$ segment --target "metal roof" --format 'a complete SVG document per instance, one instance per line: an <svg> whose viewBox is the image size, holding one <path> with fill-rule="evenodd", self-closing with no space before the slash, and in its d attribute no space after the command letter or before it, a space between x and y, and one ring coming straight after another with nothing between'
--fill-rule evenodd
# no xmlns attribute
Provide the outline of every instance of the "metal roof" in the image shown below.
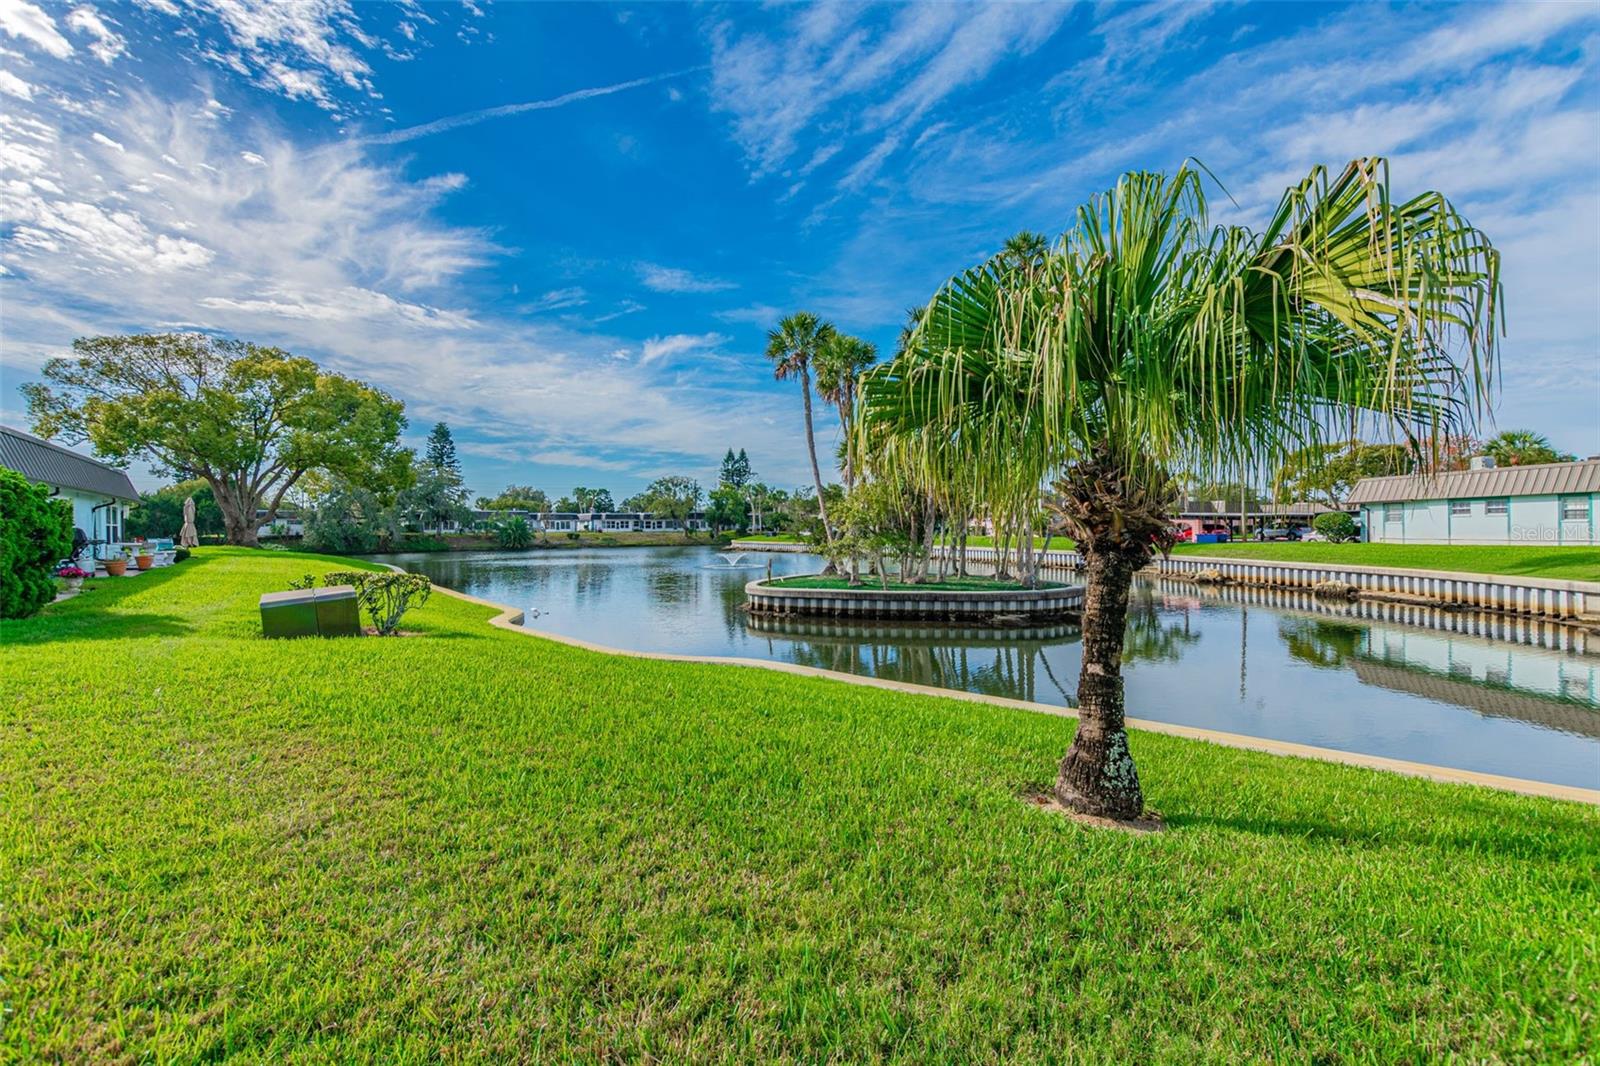
<svg viewBox="0 0 1600 1066"><path fill-rule="evenodd" d="M127 474L121 470L48 441L7 426L0 426L0 466L17 471L33 481L64 489L70 489L130 501L137 501L139 496Z"/></svg>
<svg viewBox="0 0 1600 1066"><path fill-rule="evenodd" d="M1401 475L1363 479L1353 488L1348 503L1362 504L1451 499L1600 493L1600 460L1581 461L1444 472L1433 475Z"/></svg>

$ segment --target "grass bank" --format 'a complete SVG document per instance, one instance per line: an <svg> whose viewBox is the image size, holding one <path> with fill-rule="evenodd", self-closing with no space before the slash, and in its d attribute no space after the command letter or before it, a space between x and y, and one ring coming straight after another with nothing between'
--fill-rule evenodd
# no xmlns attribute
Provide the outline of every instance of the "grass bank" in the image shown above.
<svg viewBox="0 0 1600 1066"><path fill-rule="evenodd" d="M1600 547L1509 545L1412 545L1377 543L1274 542L1260 543L1244 542L1212 545L1179 545L1174 553L1268 560L1423 569L1570 580L1600 581Z"/></svg>
<svg viewBox="0 0 1600 1066"><path fill-rule="evenodd" d="M668 1061L1256 1061L1581 1060L1600 1044L1600 810L1140 734L1131 738L1152 802L1171 827L1153 838L1090 830L1018 802L1019 791L1049 783L1072 721L757 670L615 658L490 628L490 609L439 595L405 622L414 639L261 641L254 600L309 569L349 567L347 560L214 548L177 567L112 581L0 632L0 1061L387 1061L652 1058Z"/></svg>
<svg viewBox="0 0 1600 1066"><path fill-rule="evenodd" d="M1018 581L997 581L981 577L953 578L912 584L890 580L886 591L991 591L1020 591L1023 587ZM884 591L884 586L874 577L864 576L860 585L851 586L847 577L811 575L774 579L766 584L774 587L836 590L855 588ZM1038 588L1060 587L1055 583L1040 582Z"/></svg>

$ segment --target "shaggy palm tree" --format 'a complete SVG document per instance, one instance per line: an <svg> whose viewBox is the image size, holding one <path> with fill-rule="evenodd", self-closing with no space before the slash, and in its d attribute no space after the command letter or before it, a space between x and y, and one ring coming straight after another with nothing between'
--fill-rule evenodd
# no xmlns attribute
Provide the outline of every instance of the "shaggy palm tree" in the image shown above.
<svg viewBox="0 0 1600 1066"><path fill-rule="evenodd" d="M1086 561L1078 731L1060 767L1055 794L1065 806L1088 813L1133 818L1143 810L1143 793L1125 733L1121 662L1131 579L1170 534L1174 468L1237 478L1241 466L1269 465L1296 448L1350 436L1357 425L1384 426L1411 441L1436 440L1480 416L1494 364L1499 291L1497 251L1436 192L1397 203L1390 198L1386 163L1360 159L1332 179L1321 167L1285 194L1263 229L1208 225L1200 173L1186 165L1173 176L1134 172L1078 210L1075 224L1034 270L1017 270L1003 255L955 277L936 295L906 352L863 382L863 421L904 434L936 433L949 449L984 467L1007 466L1035 488L1058 472L1056 508Z"/></svg>
<svg viewBox="0 0 1600 1066"><path fill-rule="evenodd" d="M836 332L831 324L821 321L812 313L801 311L783 318L775 329L768 332L767 356L774 366L774 375L777 380L799 377L803 400L805 437L816 489L820 517L826 539L831 541L832 536L814 438L812 406L811 367Z"/></svg>
<svg viewBox="0 0 1600 1066"><path fill-rule="evenodd" d="M877 346L858 337L835 332L825 342L816 358L814 366L818 394L839 413L842 429L844 485L847 491L853 486L855 470L852 447L857 384L861 375L877 361Z"/></svg>
<svg viewBox="0 0 1600 1066"><path fill-rule="evenodd" d="M1498 466L1512 466L1571 461L1575 457L1558 452L1546 437L1531 430L1505 430L1484 444L1483 452L1494 458Z"/></svg>

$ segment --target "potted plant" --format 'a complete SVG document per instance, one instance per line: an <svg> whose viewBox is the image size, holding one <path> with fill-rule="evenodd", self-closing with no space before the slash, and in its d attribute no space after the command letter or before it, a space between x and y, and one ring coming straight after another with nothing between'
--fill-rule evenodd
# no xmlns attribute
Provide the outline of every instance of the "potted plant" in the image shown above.
<svg viewBox="0 0 1600 1066"><path fill-rule="evenodd" d="M102 564L109 576L125 576L128 560L123 556L114 556L102 560Z"/></svg>
<svg viewBox="0 0 1600 1066"><path fill-rule="evenodd" d="M152 569L154 565L154 556L148 548L141 547L137 552L135 559L137 568L142 571Z"/></svg>
<svg viewBox="0 0 1600 1066"><path fill-rule="evenodd" d="M73 592L79 591L85 578L91 576L88 572L72 564L60 567L56 572L56 576L62 579L67 590Z"/></svg>

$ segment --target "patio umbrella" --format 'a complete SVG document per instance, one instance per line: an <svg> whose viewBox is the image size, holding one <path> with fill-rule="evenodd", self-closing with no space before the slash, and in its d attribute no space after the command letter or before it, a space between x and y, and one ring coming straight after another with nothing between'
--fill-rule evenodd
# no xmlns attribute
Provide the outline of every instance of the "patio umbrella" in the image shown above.
<svg viewBox="0 0 1600 1066"><path fill-rule="evenodd" d="M183 506L184 521L179 536L179 544L184 547L194 547L198 545L198 537L195 522L196 507L194 499L191 495L185 499Z"/></svg>

